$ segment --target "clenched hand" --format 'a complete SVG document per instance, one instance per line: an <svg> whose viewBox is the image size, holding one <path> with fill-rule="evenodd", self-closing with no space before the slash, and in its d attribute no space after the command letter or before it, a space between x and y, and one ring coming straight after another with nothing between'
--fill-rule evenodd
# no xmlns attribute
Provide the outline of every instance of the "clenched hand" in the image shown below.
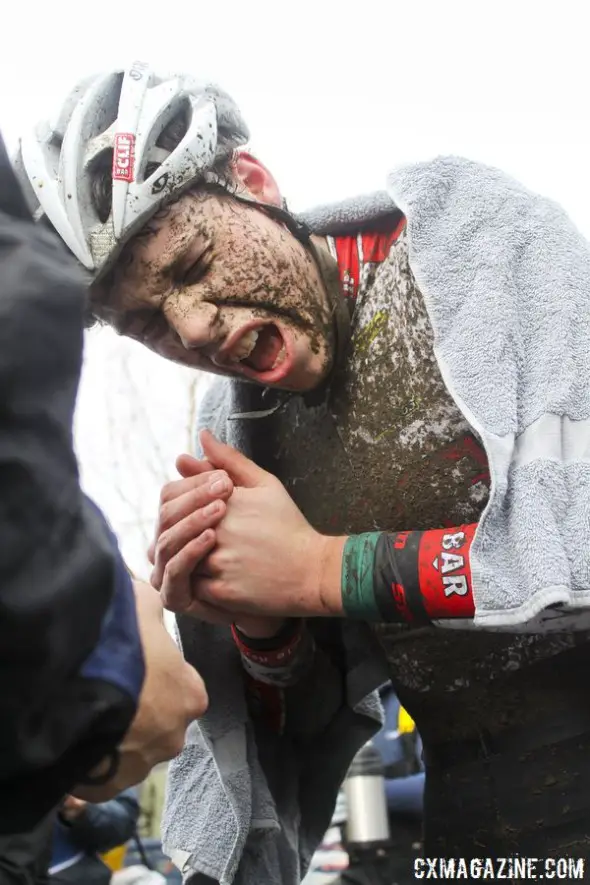
<svg viewBox="0 0 590 885"><path fill-rule="evenodd" d="M208 542L190 535L181 522L167 530L167 542L175 551L173 569L169 564L152 575L152 583L161 591L165 606L175 611L185 611L200 616L203 611L229 614L233 618L237 613L277 617L327 615L337 613L332 607L332 601L322 598L322 579L329 555L329 542L341 540L326 538L315 531L305 519L279 481L232 448L219 442L209 432L202 432L201 441L208 463L226 474L233 486L233 492L223 501L217 525L204 531L212 536ZM190 470L190 461L203 464L185 456L185 470Z"/></svg>
<svg viewBox="0 0 590 885"><path fill-rule="evenodd" d="M215 546L216 540L215 528L225 514L227 500L233 492L233 484L225 471L215 470L211 464L185 455L177 459L177 468L183 478L166 484L161 491L159 512L154 541L147 554L154 568L150 579L152 586L158 589L172 585L174 589L174 606L168 605L164 593L163 601L172 611L189 613L211 623L231 623L231 617L228 613L197 601L191 593L191 573L205 558ZM191 570L186 568L190 560Z"/></svg>

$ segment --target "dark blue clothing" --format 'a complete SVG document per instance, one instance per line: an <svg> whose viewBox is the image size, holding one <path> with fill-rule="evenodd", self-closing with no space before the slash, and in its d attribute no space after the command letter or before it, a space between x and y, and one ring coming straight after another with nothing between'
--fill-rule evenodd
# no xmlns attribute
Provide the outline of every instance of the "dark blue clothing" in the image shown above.
<svg viewBox="0 0 590 885"><path fill-rule="evenodd" d="M382 756L385 770L385 785L388 807L391 814L422 816L423 810L423 799L425 780L424 765L422 759L422 742L415 728L410 732L404 731L404 722L400 723L401 704L392 688L388 686L380 691L385 714L385 722L381 729L373 739L372 743ZM407 722L407 717L401 717Z"/></svg>
<svg viewBox="0 0 590 885"><path fill-rule="evenodd" d="M32 222L0 138L0 650L0 833L24 833L34 828L87 773L117 747L134 717L145 672L131 581L103 515L81 492L72 438L72 423L81 367L86 288L80 269L56 236Z"/></svg>
<svg viewBox="0 0 590 885"><path fill-rule="evenodd" d="M423 812L425 779L425 773L421 772L404 778L390 779L386 780L385 788L388 810L393 814L422 816Z"/></svg>
<svg viewBox="0 0 590 885"><path fill-rule="evenodd" d="M49 885L48 867L50 862L53 825L53 814L48 816L28 832L21 834L0 835L0 884L5 885Z"/></svg>
<svg viewBox="0 0 590 885"><path fill-rule="evenodd" d="M109 882L111 877L110 871L97 856L127 842L134 834L140 810L136 789L129 789L110 801L95 805L88 805L80 816L69 823L65 823L58 817L54 828L52 857L49 870L51 885L58 885L63 882L98 885Z"/></svg>

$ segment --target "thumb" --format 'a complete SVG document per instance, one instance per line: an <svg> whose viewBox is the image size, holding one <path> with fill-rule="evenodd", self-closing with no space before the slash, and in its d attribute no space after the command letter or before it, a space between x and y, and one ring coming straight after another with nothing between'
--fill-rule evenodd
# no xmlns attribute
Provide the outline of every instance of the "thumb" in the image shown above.
<svg viewBox="0 0 590 885"><path fill-rule="evenodd" d="M217 440L209 430L201 431L200 438L201 444L206 458L213 464L216 469L224 469L230 477L236 486L249 487L254 487L266 484L271 475L258 466L252 461L232 447Z"/></svg>

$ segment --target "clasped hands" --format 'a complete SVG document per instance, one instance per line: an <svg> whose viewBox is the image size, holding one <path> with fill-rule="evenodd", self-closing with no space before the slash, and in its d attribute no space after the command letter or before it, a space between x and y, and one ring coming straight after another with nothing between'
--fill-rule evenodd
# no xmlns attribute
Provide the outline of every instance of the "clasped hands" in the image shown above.
<svg viewBox="0 0 590 885"><path fill-rule="evenodd" d="M341 613L340 572L344 539L321 536L306 521L280 482L230 447L220 443L206 432L201 437L205 457L202 461L183 454L176 463L182 479L167 484L162 490L156 538L149 552L153 568L152 586L134 581L138 620L146 663L146 676L136 715L119 748L119 765L115 776L104 786L78 786L74 794L80 799L93 802L104 801L131 784L141 782L156 763L172 758L181 750L187 724L204 714L208 701L205 686L197 671L185 661L164 626L162 604L174 612L185 612L205 621L224 624L235 622L250 637L270 637L279 631L285 617L336 614ZM104 760L91 774L100 775L111 759Z"/></svg>
<svg viewBox="0 0 590 885"><path fill-rule="evenodd" d="M160 592L165 607L174 612L183 612L212 623L236 623L250 636L269 636L276 633L285 617L336 615L341 613L340 588L340 563L345 539L322 536L307 522L278 479L260 468L233 448L218 441L205 430L200 437L205 458L201 461L186 454L179 457L176 466L182 478L169 483L162 488L156 536L148 554L153 567L151 582Z"/></svg>

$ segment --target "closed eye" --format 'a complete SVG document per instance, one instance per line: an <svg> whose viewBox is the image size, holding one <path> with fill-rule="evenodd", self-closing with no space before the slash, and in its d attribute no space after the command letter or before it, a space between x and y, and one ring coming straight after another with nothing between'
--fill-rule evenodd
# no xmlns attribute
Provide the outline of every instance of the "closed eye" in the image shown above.
<svg viewBox="0 0 590 885"><path fill-rule="evenodd" d="M182 275L179 281L181 285L186 286L194 285L198 282L202 281L210 270L212 265L212 251L209 246L188 268Z"/></svg>

